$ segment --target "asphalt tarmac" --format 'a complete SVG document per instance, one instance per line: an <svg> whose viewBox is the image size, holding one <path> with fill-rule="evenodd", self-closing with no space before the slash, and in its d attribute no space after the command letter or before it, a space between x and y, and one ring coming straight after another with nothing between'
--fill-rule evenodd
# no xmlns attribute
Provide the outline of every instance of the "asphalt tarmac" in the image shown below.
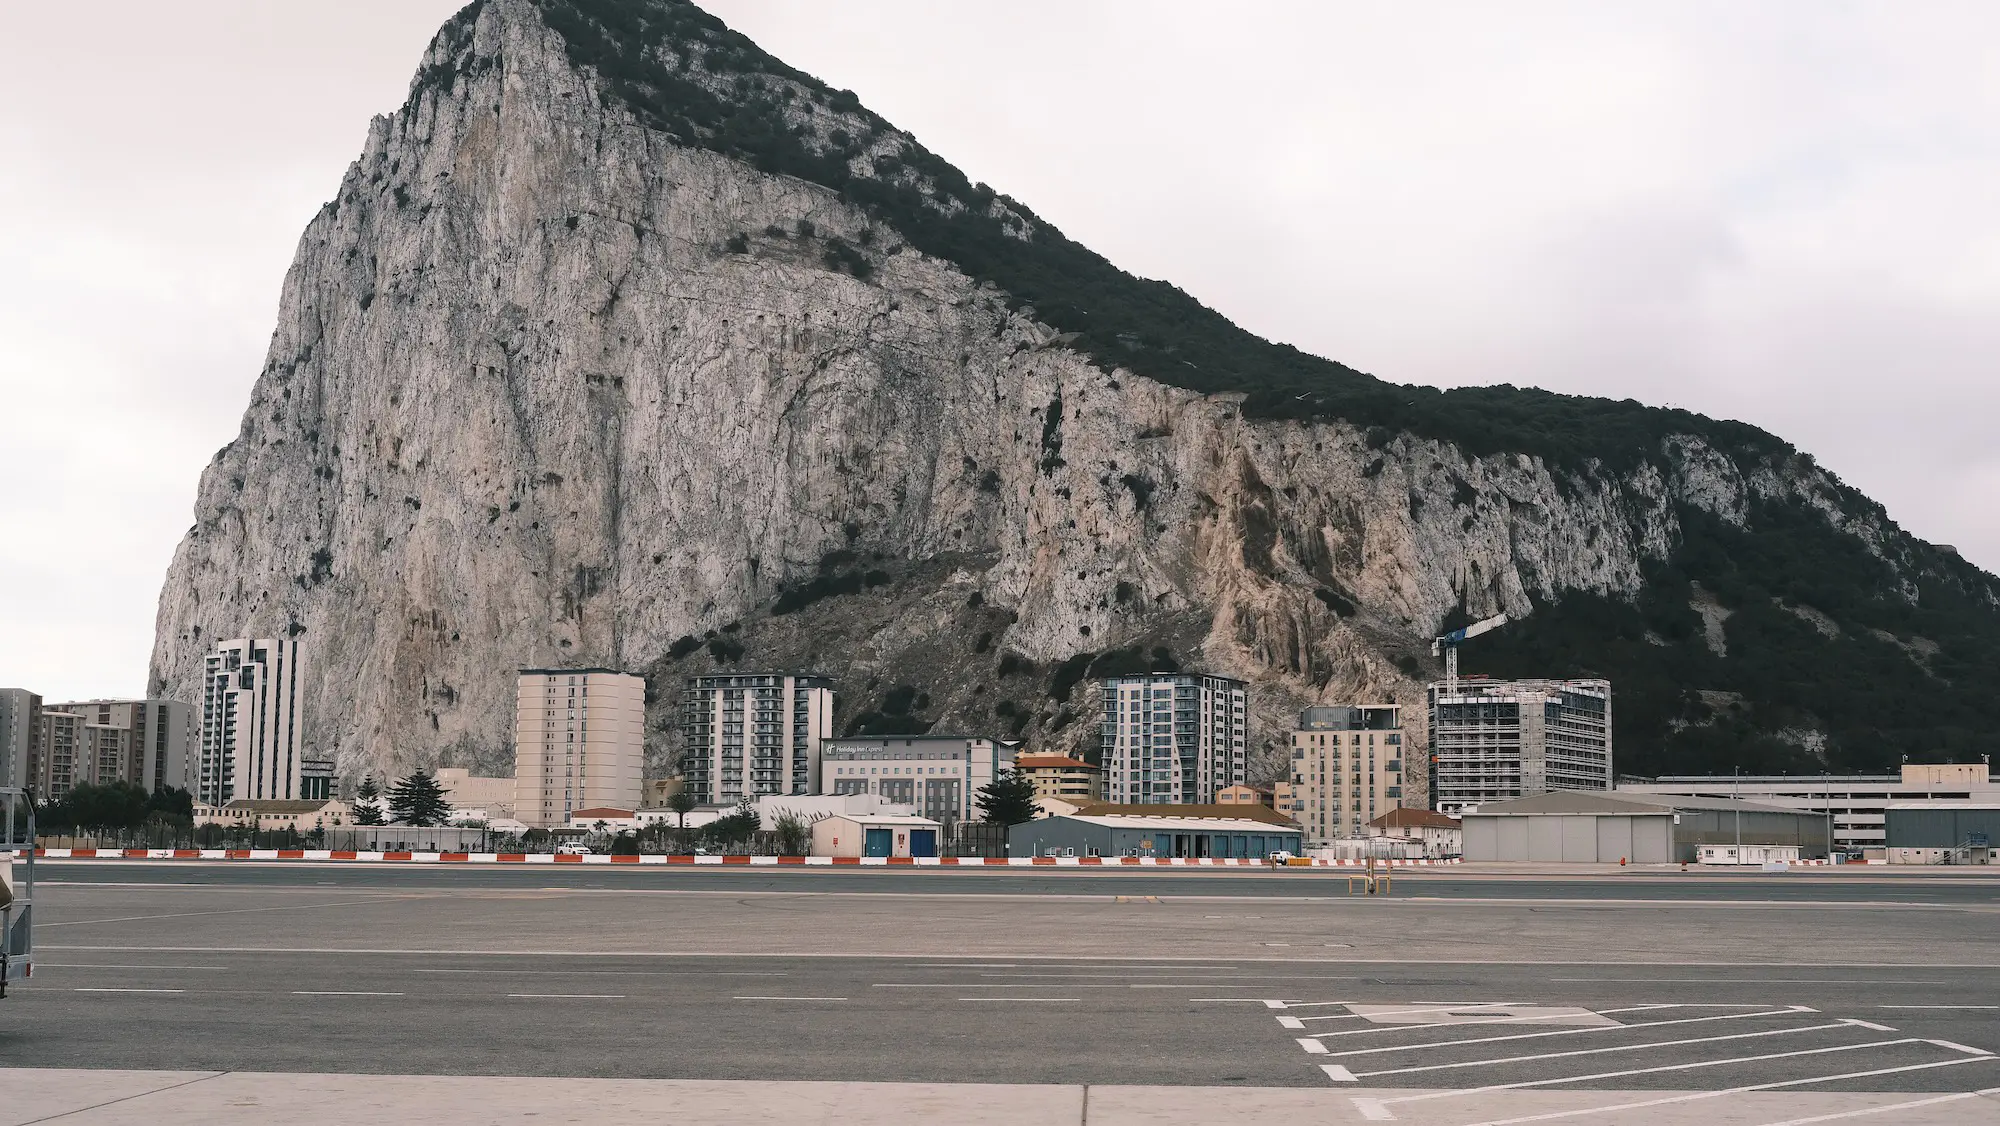
<svg viewBox="0 0 2000 1126"><path fill-rule="evenodd" d="M40 864L37 975L0 1004L0 1057L8 1066L164 1070L837 1081L1317 1087L1355 1092L1632 1090L1720 1091L1774 1083L1809 1091L1967 1092L2000 1086L2000 887L1985 877L1791 873L1772 875L1409 873L1385 896L1348 895L1345 872L800 871L71 861Z"/></svg>

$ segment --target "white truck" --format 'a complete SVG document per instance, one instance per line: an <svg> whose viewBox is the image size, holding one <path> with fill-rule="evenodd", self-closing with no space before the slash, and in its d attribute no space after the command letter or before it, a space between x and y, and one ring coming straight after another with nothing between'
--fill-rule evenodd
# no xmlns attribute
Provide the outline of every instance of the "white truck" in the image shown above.
<svg viewBox="0 0 2000 1126"><path fill-rule="evenodd" d="M0 999L5 997L9 983L30 978L32 971L32 944L35 824L32 797L20 788L0 787Z"/></svg>

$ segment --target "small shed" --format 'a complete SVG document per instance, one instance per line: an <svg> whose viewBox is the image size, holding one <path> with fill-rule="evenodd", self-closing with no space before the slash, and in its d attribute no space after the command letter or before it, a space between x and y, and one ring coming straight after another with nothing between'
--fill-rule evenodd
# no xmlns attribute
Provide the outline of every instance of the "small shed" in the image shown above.
<svg viewBox="0 0 2000 1126"><path fill-rule="evenodd" d="M811 855L830 857L915 858L939 856L940 822L916 816L860 814L834 814L813 822Z"/></svg>
<svg viewBox="0 0 2000 1126"><path fill-rule="evenodd" d="M1595 863L1692 863L1703 859L1703 846L1744 846L1740 857L1781 855L1816 858L1827 856L1828 824L1823 814L1739 801L1651 794L1643 796L1576 791L1560 791L1480 805L1462 815L1465 860Z"/></svg>

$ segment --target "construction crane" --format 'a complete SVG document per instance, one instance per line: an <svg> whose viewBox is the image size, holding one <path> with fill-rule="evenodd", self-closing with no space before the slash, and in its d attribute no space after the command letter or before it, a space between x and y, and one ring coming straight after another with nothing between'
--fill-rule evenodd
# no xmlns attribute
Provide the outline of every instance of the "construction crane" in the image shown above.
<svg viewBox="0 0 2000 1126"><path fill-rule="evenodd" d="M1442 656L1445 663L1446 695L1456 695L1458 675L1458 646L1465 641L1496 629L1506 624L1510 620L1504 612L1433 639L1431 652L1434 657Z"/></svg>

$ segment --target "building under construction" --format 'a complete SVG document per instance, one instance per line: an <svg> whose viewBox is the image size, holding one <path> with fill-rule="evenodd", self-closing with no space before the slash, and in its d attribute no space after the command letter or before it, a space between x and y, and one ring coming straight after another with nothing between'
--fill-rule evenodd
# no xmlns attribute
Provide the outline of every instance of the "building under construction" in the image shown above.
<svg viewBox="0 0 2000 1126"><path fill-rule="evenodd" d="M1609 791L1613 782L1612 713L1610 683L1602 679L1506 681L1452 677L1428 687L1429 748L1432 806L1455 816L1484 803L1557 791Z"/></svg>

